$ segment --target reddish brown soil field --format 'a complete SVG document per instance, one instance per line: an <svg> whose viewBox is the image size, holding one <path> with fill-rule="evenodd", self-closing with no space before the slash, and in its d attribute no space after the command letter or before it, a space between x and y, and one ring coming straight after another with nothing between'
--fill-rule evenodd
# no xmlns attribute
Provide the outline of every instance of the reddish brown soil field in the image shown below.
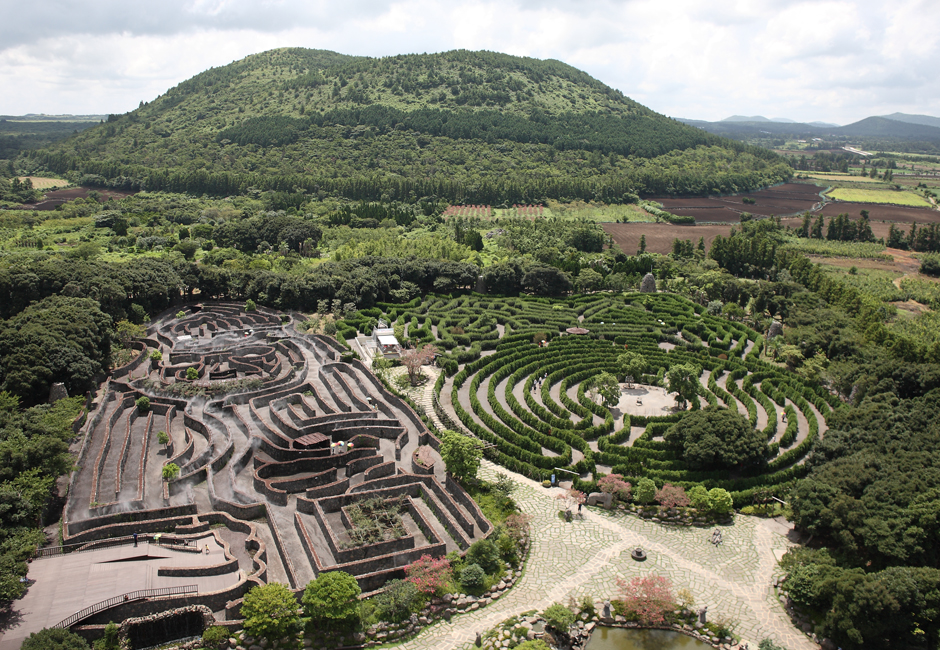
<svg viewBox="0 0 940 650"><path fill-rule="evenodd" d="M717 203L711 206L681 209L668 209L674 214L682 216L692 216L698 224L709 223L738 223L740 220L740 213L744 210L735 210L730 207L719 207Z"/></svg>
<svg viewBox="0 0 940 650"><path fill-rule="evenodd" d="M700 223L707 222L717 222L726 223L738 221L740 212L748 212L752 214L764 216L794 214L810 210L820 201L818 186L801 183L790 183L752 193L733 196L698 198L666 198L654 199L663 204L665 209L676 214L692 216ZM754 199L756 204L746 204L742 201L745 197Z"/></svg>
<svg viewBox="0 0 940 650"><path fill-rule="evenodd" d="M846 213L853 217L857 217L863 209L868 210L873 229L876 221L883 221L909 223L933 223L940 222L940 211L923 208L914 208L880 204L837 202L833 202L826 205L820 213L828 217Z"/></svg>
<svg viewBox="0 0 940 650"><path fill-rule="evenodd" d="M664 254L671 253L673 240L677 238L685 240L691 240L697 244L699 238L704 237L707 250L717 235L728 236L733 225L693 225L685 226L656 223L601 223L603 228L614 240L624 253L631 255L635 254L639 247L640 236L646 235L646 251Z"/></svg>
<svg viewBox="0 0 940 650"><path fill-rule="evenodd" d="M893 223L903 230L906 235L909 230L909 225L902 222L898 222L884 221L872 221L870 223L871 230L875 238L883 238L887 240L890 228ZM796 229L802 227L802 217L791 217L781 219L781 224L785 227ZM860 218L857 213L853 215L850 212L850 217L852 221L858 221ZM815 215L811 218L815 219Z"/></svg>
<svg viewBox="0 0 940 650"><path fill-rule="evenodd" d="M99 202L105 202L110 198L117 200L130 196L136 193L127 191L82 187L47 192L42 200L36 203L23 206L23 209L30 209L43 211L48 210L54 210L56 206L61 205L77 198L86 198L91 191L97 191L99 195Z"/></svg>

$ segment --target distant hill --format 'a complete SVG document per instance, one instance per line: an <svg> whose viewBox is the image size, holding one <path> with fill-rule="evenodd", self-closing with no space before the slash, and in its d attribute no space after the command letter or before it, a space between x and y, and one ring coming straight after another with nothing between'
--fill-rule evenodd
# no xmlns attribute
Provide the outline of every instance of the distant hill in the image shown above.
<svg viewBox="0 0 940 650"><path fill-rule="evenodd" d="M109 116L107 121L46 150L29 154L39 163L78 182L226 195L257 189L283 193L283 202L299 204L304 194L339 195L357 199L413 199L428 195L477 203L527 202L544 198L577 198L616 201L631 194L694 194L752 188L786 179L792 171L778 155L705 133L650 110L576 68L559 61L515 57L498 53L461 51L380 58L354 57L327 51L290 48L264 52L199 74L128 114Z"/></svg>
<svg viewBox="0 0 940 650"><path fill-rule="evenodd" d="M921 124L904 122L886 118L873 116L831 131L835 133L849 136L864 137L890 137L917 140L923 140L940 141L940 128Z"/></svg>
<svg viewBox="0 0 940 650"><path fill-rule="evenodd" d="M765 117L761 116L746 116L734 115L727 118L723 118L722 122L769 122L773 120L771 120Z"/></svg>
<svg viewBox="0 0 940 650"><path fill-rule="evenodd" d="M100 122L107 119L107 115L73 115L69 114L57 115L35 114L28 114L19 116L0 115L0 121L21 122L67 122L71 123L84 122Z"/></svg>
<svg viewBox="0 0 940 650"><path fill-rule="evenodd" d="M817 121L805 123L809 125L822 128L834 128L840 126L837 124Z"/></svg>
<svg viewBox="0 0 940 650"><path fill-rule="evenodd" d="M940 118L924 115L916 115L900 113L897 112L890 115L880 116L888 119L896 121L929 126L940 128Z"/></svg>

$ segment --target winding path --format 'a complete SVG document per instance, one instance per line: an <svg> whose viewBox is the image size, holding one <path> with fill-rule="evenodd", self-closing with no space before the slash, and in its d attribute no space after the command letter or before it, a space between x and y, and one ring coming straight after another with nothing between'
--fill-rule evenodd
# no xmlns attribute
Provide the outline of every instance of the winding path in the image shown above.
<svg viewBox="0 0 940 650"><path fill-rule="evenodd" d="M697 606L707 605L712 617L724 617L736 622L736 632L754 647L766 636L792 650L808 650L818 647L792 625L773 594L772 581L777 572L777 559L791 544L781 534L785 529L774 521L738 516L733 527L724 529L724 543L716 548L708 542L708 529L665 527L630 516L598 510L586 510L584 519L565 524L558 519L554 497L557 490L546 490L537 483L484 460L481 477L492 480L498 472L509 475L518 486L514 496L523 511L533 517L531 525L532 551L523 575L511 591L487 607L440 622L400 646L407 650L426 650L471 647L477 632L482 633L510 617L530 610L542 610L554 602L567 603L570 597L590 596L599 600L615 595L617 578L652 574L668 576L675 589L686 588L694 594ZM630 550L639 544L648 552L648 560L640 565L630 558Z"/></svg>

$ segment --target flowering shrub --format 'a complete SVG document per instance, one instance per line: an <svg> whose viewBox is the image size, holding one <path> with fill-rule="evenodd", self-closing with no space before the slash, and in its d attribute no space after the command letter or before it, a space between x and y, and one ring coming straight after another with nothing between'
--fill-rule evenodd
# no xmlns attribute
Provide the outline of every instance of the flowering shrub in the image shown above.
<svg viewBox="0 0 940 650"><path fill-rule="evenodd" d="M405 568L407 581L413 583L420 592L427 594L433 594L443 589L452 578L450 563L446 558L436 559L426 554Z"/></svg>
<svg viewBox="0 0 940 650"><path fill-rule="evenodd" d="M622 594L622 598L626 611L635 614L638 620L645 624L657 624L665 622L666 615L674 610L676 606L675 599L672 592L672 586L669 580L660 576L638 577L628 580L620 579L616 582Z"/></svg>
<svg viewBox="0 0 940 650"><path fill-rule="evenodd" d="M657 491L656 496L656 500L663 506L667 508L681 507L685 507L690 504L690 500L685 491L681 486L676 486L666 483L662 488Z"/></svg>
<svg viewBox="0 0 940 650"><path fill-rule="evenodd" d="M630 501L631 497L631 483L623 481L622 475L618 474L610 474L598 480L598 487L602 492L612 494L618 499L624 501Z"/></svg>

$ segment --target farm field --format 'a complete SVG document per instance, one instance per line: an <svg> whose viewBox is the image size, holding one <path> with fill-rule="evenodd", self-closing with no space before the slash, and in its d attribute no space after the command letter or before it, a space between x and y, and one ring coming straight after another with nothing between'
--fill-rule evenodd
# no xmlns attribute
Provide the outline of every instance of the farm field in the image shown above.
<svg viewBox="0 0 940 650"><path fill-rule="evenodd" d="M672 249L672 243L675 238L692 240L696 244L700 238L704 237L706 249L710 248L712 241L719 235L728 237L733 224L722 225L718 224L686 225L635 223L602 223L602 227L606 233L610 235L623 252L629 255L635 254L638 249L641 236L646 236L646 250L653 253L668 254Z"/></svg>
<svg viewBox="0 0 940 650"><path fill-rule="evenodd" d="M39 189L47 189L55 187L65 187L69 185L68 180L48 177L29 176L25 177L19 177L19 181L26 181L27 179L31 181L34 188Z"/></svg>
<svg viewBox="0 0 940 650"><path fill-rule="evenodd" d="M690 198L666 198L654 199L663 205L665 209L677 215L694 217L698 223L716 222L721 223L730 223L739 222L741 212L764 216L794 214L810 210L822 200L818 193L822 190L816 185L804 183L788 183L748 194L720 197ZM755 200L753 204L744 202L745 198Z"/></svg>
<svg viewBox="0 0 940 650"><path fill-rule="evenodd" d="M836 188L827 193L830 197L839 201L862 203L879 203L901 205L912 207L931 207L929 201L924 197L914 193L891 190Z"/></svg>
<svg viewBox="0 0 940 650"><path fill-rule="evenodd" d="M42 200L34 204L25 205L20 209L44 210L54 210L57 206L62 205L77 198L87 198L92 192L96 192L99 202L106 202L110 197L116 201L136 193L132 192L111 189L82 187L74 187L66 189L54 190L47 192ZM67 183L65 180L60 183Z"/></svg>
<svg viewBox="0 0 940 650"><path fill-rule="evenodd" d="M836 216L843 213L847 213L853 217L859 215L861 210L867 210L873 226L875 221L886 221L898 223L933 223L940 222L940 211L923 208L918 208L881 204L877 204L840 201L826 204L820 213L827 217Z"/></svg>
<svg viewBox="0 0 940 650"><path fill-rule="evenodd" d="M442 215L445 219L457 217L476 218L485 221L493 221L506 218L517 218L532 219L538 217L547 218L556 217L574 220L583 219L598 222L653 222L654 218L638 205L622 204L623 205L575 201L563 203L549 199L546 205L513 205L507 208L498 208L488 205L453 205L447 208Z"/></svg>
<svg viewBox="0 0 940 650"><path fill-rule="evenodd" d="M839 173L814 172L807 174L802 174L806 177L819 180L827 181L850 183L861 183L870 184L883 182L879 179L873 179L867 176L850 175Z"/></svg>

